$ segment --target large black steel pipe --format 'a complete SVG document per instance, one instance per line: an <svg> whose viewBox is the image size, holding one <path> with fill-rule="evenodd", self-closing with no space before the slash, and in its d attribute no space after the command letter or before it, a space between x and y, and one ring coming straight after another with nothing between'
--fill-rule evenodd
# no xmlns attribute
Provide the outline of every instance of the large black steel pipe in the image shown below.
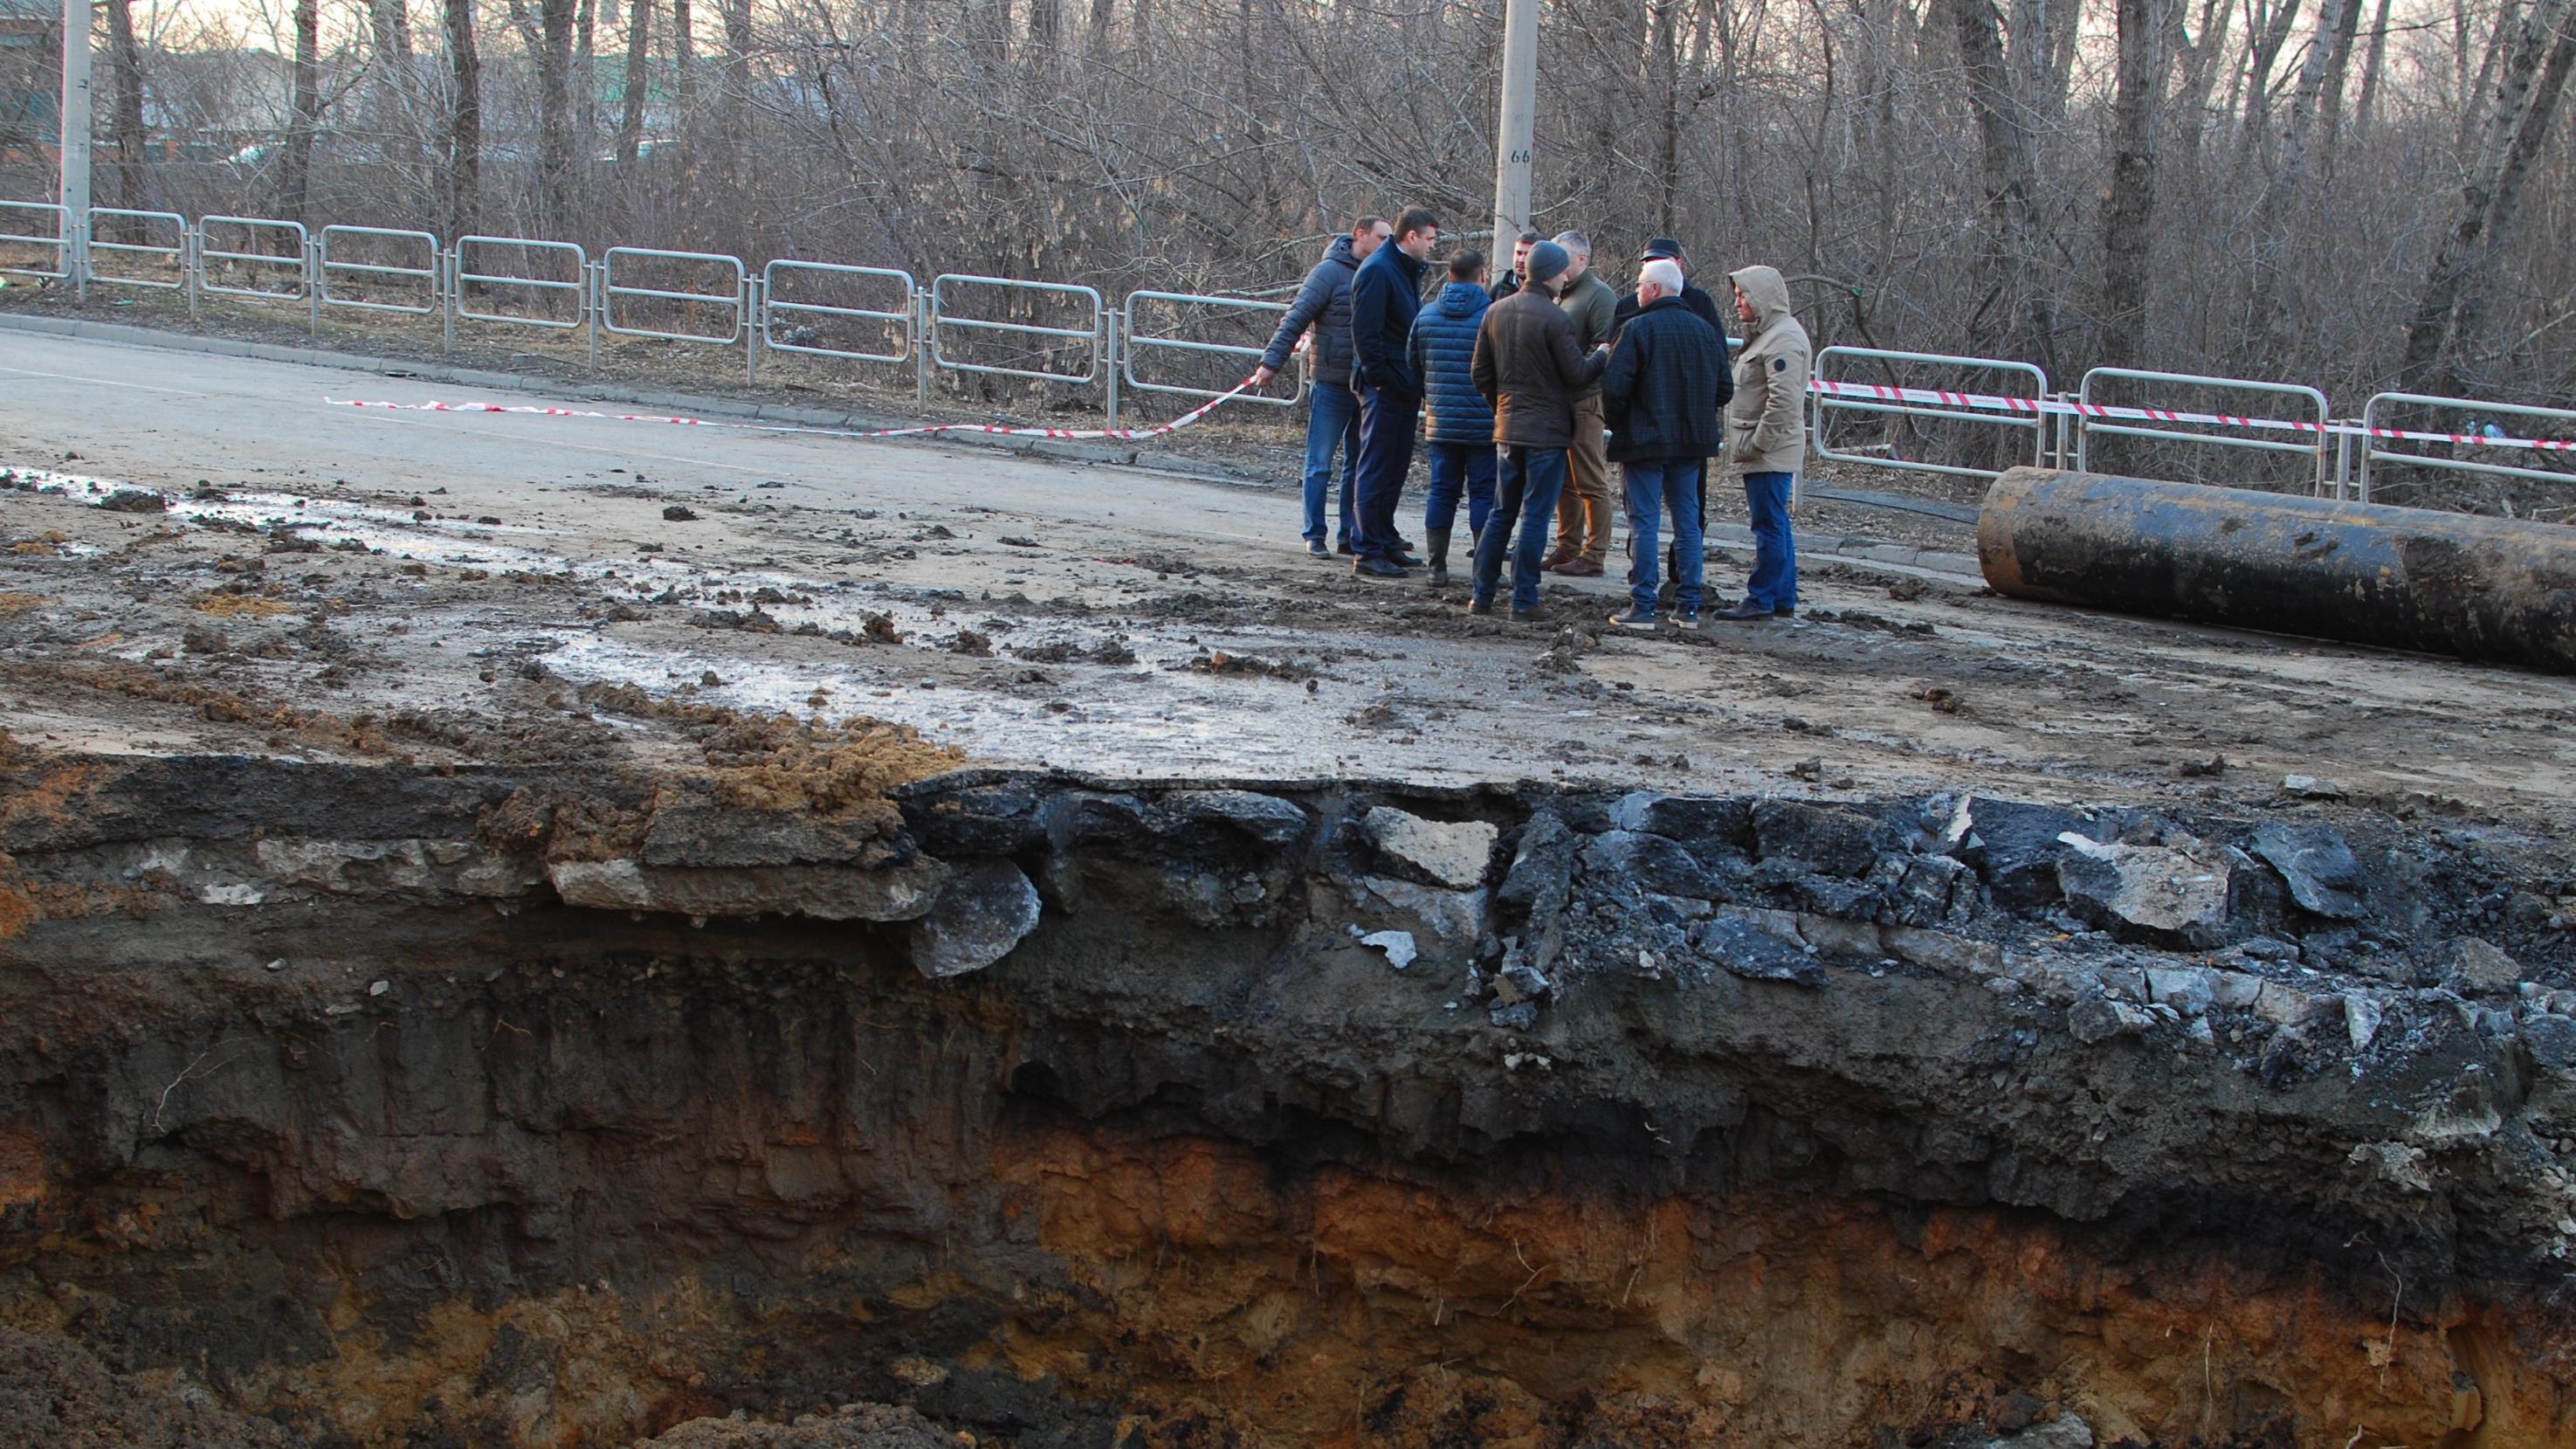
<svg viewBox="0 0 2576 1449"><path fill-rule="evenodd" d="M1998 478L1986 495L1979 519L1979 555L1987 583L2005 595L2514 664L2576 674L2576 527L2035 468L2015 468Z"/></svg>

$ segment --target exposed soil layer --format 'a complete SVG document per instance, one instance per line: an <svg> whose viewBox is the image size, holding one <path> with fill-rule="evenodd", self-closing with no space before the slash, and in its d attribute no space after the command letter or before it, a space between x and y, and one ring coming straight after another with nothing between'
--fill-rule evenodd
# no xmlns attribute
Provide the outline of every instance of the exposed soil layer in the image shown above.
<svg viewBox="0 0 2576 1449"><path fill-rule="evenodd" d="M0 1281L1 1363L132 1389L135 1413L244 1416L287 1445L906 1445L930 1431L1013 1445L1957 1444L2542 1446L2576 1437L2576 1322L2564 1258L2576 1236L2576 882L2549 832L2420 826L2364 809L2030 805L1961 792L1830 800L1543 787L1111 781L1062 773L844 773L820 829L811 792L727 796L706 749L658 768L10 752L0 818L10 908L0 930Z"/></svg>

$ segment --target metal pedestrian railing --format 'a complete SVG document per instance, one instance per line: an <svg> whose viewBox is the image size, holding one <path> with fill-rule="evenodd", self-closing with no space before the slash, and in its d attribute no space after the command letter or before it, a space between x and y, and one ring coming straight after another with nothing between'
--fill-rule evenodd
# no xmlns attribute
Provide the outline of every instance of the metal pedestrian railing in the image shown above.
<svg viewBox="0 0 2576 1449"><path fill-rule="evenodd" d="M943 274L935 278L929 292L929 345L932 362L949 371L1090 384L1101 376L1105 306L1100 292L1087 286L963 274ZM1042 298L1070 298L1078 305L1077 326L1064 326L1002 320L954 312L964 296L988 294L996 306ZM974 361L947 356L942 340L946 329L1012 338L1053 339L1052 346L1043 340L1013 359L1033 366ZM1045 365L1056 353L1070 353L1083 359L1079 372Z"/></svg>
<svg viewBox="0 0 2576 1449"><path fill-rule="evenodd" d="M1257 360L1285 304L1262 297L1136 289L1113 304L1092 286L964 273L939 274L925 287L909 270L780 257L755 269L733 255L615 245L596 258L576 242L491 235L464 236L445 246L432 231L335 224L314 231L285 219L99 207L74 217L54 203L0 200L0 272L55 283L183 292L193 313L204 296L303 306L317 337L324 308L437 321L451 350L461 324L581 335L595 367L603 335L741 349L747 378L757 379L763 353L861 365L910 366L917 395L928 403L936 374L1000 376L1053 386L1097 387L1110 428L1118 428L1123 394L1224 397ZM2557 484L2576 482L2576 410L2397 392L2372 396L2358 420L2336 421L2321 390L2290 383L2118 368L2092 369L2072 395L2054 392L2042 367L2008 359L1832 345L1817 353L1810 427L1817 458L1862 467L1985 479L2015 460L2089 469L2097 435L2300 459L2304 486L2371 501L2391 468L2417 468ZM2291 401L2290 417L2253 419L2193 410L2189 402L2231 393ZM1242 392L1242 401L1292 407L1310 392L1304 357L1280 391ZM2392 417L2465 417L2470 432L2393 431ZM1885 420L1882 441L1854 444L1834 427L1856 413ZM1971 452L1976 431L2005 434L2000 453ZM1922 447L1915 425L1953 431ZM2113 384L2130 400L2109 404L2101 391ZM2508 423L2530 436L2496 438ZM2566 458L2569 471L2531 464Z"/></svg>
<svg viewBox="0 0 2576 1449"><path fill-rule="evenodd" d="M2443 456L2419 450L2432 445L2421 439L2383 438L2383 432L2394 430L2389 410L2402 408L2435 415L2471 414L2467 436L2476 436L2489 427L2504 433L2499 418L2545 422L2558 430L2553 434L2529 427L2514 429L2530 436L2576 437L2576 410L2512 404L2399 392L2383 392L2370 398L2362 412L2357 494L2359 502L2373 502L2374 471L2400 466L2576 485L2576 473L2536 468L2494 460ZM2411 441L2416 449L2392 446Z"/></svg>
<svg viewBox="0 0 2576 1449"><path fill-rule="evenodd" d="M2036 365L2012 360L1831 345L1816 354L1814 376L1824 383L1868 383L1870 379L1838 374L1844 365L1869 363L1891 372L1897 367L1932 368L1949 377L1987 375L2022 385L2008 396L2034 399L2030 412L2008 412L1959 404L1882 399L1819 391L1814 393L1813 442L1817 456L1834 461L1896 470L1992 479L1998 469L1901 456L1893 423L1878 455L1836 448L1831 440L1833 415L1840 412L1932 420L1975 427L2029 431L2032 436L2029 461L2035 465L2048 462L2056 429L2051 417L2040 410L2038 402L2052 397L2045 371Z"/></svg>
<svg viewBox="0 0 2576 1449"><path fill-rule="evenodd" d="M2343 471L2336 457L2339 434L2330 431L2330 406L2324 392L2303 385L2132 369L2101 367L2084 374L2076 401L2088 405L2103 401L2094 394L2097 382L2128 381L2180 388L2201 394L2249 393L2295 400L2307 416L2278 420L2313 425L2305 441L2289 441L2246 433L2196 432L2167 427L2147 427L2135 422L2108 422L2079 411L2074 419L2077 470L2087 470L2092 436L2110 435L2195 445L2304 456L2313 458L2313 491L2323 497L2331 489L2340 497Z"/></svg>
<svg viewBox="0 0 2576 1449"><path fill-rule="evenodd" d="M118 208L93 207L88 218L90 265L89 280L96 285L193 292L194 269L188 260L194 234L185 217L176 213ZM165 275L103 270L98 264L102 253L111 258L157 258L168 269ZM116 222L131 223L148 238L155 229L166 227L170 239L166 242L107 240L109 233L123 229Z"/></svg>
<svg viewBox="0 0 2576 1449"><path fill-rule="evenodd" d="M0 201L0 272L46 279L63 279L71 275L70 251L71 245L63 207L58 204ZM50 267L38 267L10 259L7 248L23 248L49 252L53 259ZM52 228L41 232L30 229L50 218Z"/></svg>
<svg viewBox="0 0 2576 1449"><path fill-rule="evenodd" d="M437 237L429 232L330 224L320 231L316 263L316 291L321 305L415 316L434 316L443 304L442 255ZM347 279L353 287L367 281L389 286L395 294L393 300L333 291L333 278ZM341 253L368 247L377 260L359 260ZM413 249L417 248L417 264L405 264ZM390 255L404 260L381 260Z"/></svg>
<svg viewBox="0 0 2576 1449"><path fill-rule="evenodd" d="M1224 395L1238 379L1252 371L1264 353L1263 345L1206 341L1154 329L1149 316L1156 308L1195 313L1202 324L1232 322L1237 329L1254 322L1265 335L1288 308L1285 304L1236 297L1140 290L1126 296L1116 316L1121 380L1132 390L1207 399ZM1140 356L1158 352L1176 354L1181 358L1229 359L1227 387L1212 387L1140 377L1136 369ZM1242 400L1266 405L1293 406L1303 400L1308 380L1307 359L1300 353L1292 390L1285 395L1247 391ZM1140 303L1149 315L1147 321L1139 321Z"/></svg>
<svg viewBox="0 0 2576 1449"><path fill-rule="evenodd" d="M307 229L300 223L252 217L207 216L198 224L196 249L199 293L275 301L306 301L311 294ZM273 250L259 249L262 240L270 241ZM220 281L214 263L225 263ZM219 237L226 245L214 244Z"/></svg>
<svg viewBox="0 0 2576 1449"><path fill-rule="evenodd" d="M902 363L911 357L918 285L909 271L776 258L764 267L760 277L762 347L768 351L798 353L867 362ZM890 282L897 296L885 300L901 304L891 309L852 305L858 298L840 291L837 304L815 300L801 289L833 287L873 290ZM854 328L862 336L850 337L837 329ZM867 338L881 339L885 345L868 347ZM851 344L842 346L827 345L835 340Z"/></svg>

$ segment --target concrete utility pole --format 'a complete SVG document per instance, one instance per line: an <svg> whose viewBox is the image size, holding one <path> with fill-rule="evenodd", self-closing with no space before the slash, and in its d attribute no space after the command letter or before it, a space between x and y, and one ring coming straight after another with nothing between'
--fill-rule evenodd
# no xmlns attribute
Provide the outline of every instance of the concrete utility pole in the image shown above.
<svg viewBox="0 0 2576 1449"><path fill-rule="evenodd" d="M89 271L86 225L90 206L92 97L91 66L92 0L63 0L62 79L60 115L60 192L64 266L77 295L85 299Z"/></svg>
<svg viewBox="0 0 2576 1449"><path fill-rule="evenodd" d="M1490 254L1497 272L1508 265L1514 240L1529 223L1534 120L1536 50L1541 0L1507 0L1502 59L1493 242Z"/></svg>

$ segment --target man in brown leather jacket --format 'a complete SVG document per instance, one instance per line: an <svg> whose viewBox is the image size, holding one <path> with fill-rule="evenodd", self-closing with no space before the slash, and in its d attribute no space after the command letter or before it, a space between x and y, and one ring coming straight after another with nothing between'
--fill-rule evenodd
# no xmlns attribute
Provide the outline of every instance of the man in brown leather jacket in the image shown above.
<svg viewBox="0 0 2576 1449"><path fill-rule="evenodd" d="M1506 549L1513 558L1512 611L1514 619L1537 622L1542 553L1566 475L1568 450L1576 438L1576 395L1596 387L1607 359L1602 349L1587 356L1577 344L1576 319L1556 303L1555 291L1570 262L1565 249L1549 241L1531 248L1523 289L1489 308L1478 333L1469 371L1474 385L1495 407L1494 439L1502 452L1496 504L1477 544L1471 613L1490 614Z"/></svg>

